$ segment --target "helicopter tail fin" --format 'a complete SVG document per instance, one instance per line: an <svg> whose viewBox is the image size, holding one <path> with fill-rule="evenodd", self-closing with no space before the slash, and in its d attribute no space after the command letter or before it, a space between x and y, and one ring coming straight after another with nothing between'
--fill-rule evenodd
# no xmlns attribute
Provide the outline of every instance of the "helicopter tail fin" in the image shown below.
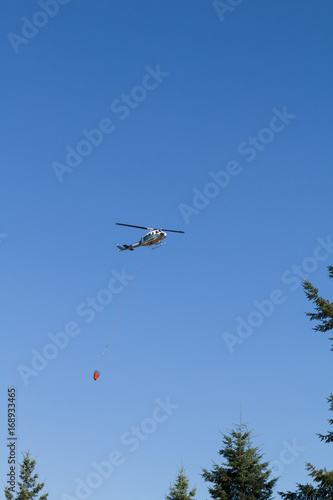
<svg viewBox="0 0 333 500"><path fill-rule="evenodd" d="M122 251L127 250L133 251L133 250L132 246L131 246L124 244L124 246L122 246L117 243L116 244L116 245L118 249L118 251Z"/></svg>

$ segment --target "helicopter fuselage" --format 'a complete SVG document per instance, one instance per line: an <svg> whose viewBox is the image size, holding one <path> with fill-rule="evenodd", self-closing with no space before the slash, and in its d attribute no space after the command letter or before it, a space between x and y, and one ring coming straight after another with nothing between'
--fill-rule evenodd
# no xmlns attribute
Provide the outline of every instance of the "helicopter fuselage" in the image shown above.
<svg viewBox="0 0 333 500"><path fill-rule="evenodd" d="M153 230L148 233L142 237L140 241L141 245L146 246L152 245L160 243L163 239L165 239L167 235L165 232L157 230Z"/></svg>
<svg viewBox="0 0 333 500"><path fill-rule="evenodd" d="M134 243L130 245L125 245L124 243L123 247L117 244L118 250L120 251L129 250L133 250L138 247L143 246L150 246L155 245L159 246L161 244L162 240L166 238L167 237L167 233L163 231L159 230L151 230L150 232L145 234L140 240L140 241Z"/></svg>

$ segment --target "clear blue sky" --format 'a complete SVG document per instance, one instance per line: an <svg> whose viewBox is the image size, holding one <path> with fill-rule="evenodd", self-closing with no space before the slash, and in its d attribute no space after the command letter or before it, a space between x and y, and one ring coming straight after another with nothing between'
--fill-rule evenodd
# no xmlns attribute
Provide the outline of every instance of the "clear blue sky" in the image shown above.
<svg viewBox="0 0 333 500"><path fill-rule="evenodd" d="M333 469L332 452L315 434L327 432L329 413L326 399L332 391L332 354L327 336L313 332L305 312L313 309L304 296L298 275L308 278L332 301L332 285L327 276L327 266L332 264L332 87L333 8L331 1L242 1L224 13L215 9L212 1L81 1L44 1L8 0L1 3L2 117L1 217L0 221L2 366L1 417L3 431L7 421L7 388L17 389L17 455L28 448L37 459L40 478L46 481L51 499L132 500L163 500L182 461L199 500L210 497L200 471L219 459L222 435L242 418L254 431L254 439L280 476L277 490L294 489L297 482L306 482L305 461ZM119 311L145 250L118 253L114 244L135 242L145 231L116 226L115 222L183 230L185 235L169 234L166 246L148 254L130 294L105 357L100 379L95 383L92 379ZM6 481L8 449L2 432L1 479ZM56 335L66 329L72 336Z"/></svg>

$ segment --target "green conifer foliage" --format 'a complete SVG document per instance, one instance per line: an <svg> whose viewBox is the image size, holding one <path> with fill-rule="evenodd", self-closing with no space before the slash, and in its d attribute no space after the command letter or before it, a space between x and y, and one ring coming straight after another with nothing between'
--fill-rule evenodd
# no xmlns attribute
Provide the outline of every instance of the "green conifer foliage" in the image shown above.
<svg viewBox="0 0 333 500"><path fill-rule="evenodd" d="M319 438L326 443L328 443L333 442L333 432L331 431L326 434L327 435L318 434ZM332 393L328 399L327 397L327 399L330 404L330 411L333 411L333 395ZM330 425L333 425L333 419L330 419L328 420Z"/></svg>
<svg viewBox="0 0 333 500"><path fill-rule="evenodd" d="M259 448L253 446L251 438L251 432L242 424L235 427L228 435L223 434L223 446L219 453L225 460L225 464L219 465L213 462L213 468L210 472L204 469L202 475L205 480L213 484L208 490L212 498L218 500L268 500L272 498L272 493L277 479L270 479L271 471L269 468L269 463L261 461L263 457Z"/></svg>
<svg viewBox="0 0 333 500"><path fill-rule="evenodd" d="M327 471L326 468L321 469L317 469L310 463L306 463L306 469L316 485L307 484L305 485L297 484L297 488L296 492L279 493L282 498L286 500L310 500L314 499L319 500L333 500L333 471ZM332 431L325 436L319 435L320 438L327 443L332 442ZM330 410L333 411L333 394L327 399L330 403ZM333 418L328 421L332 426L333 422Z"/></svg>
<svg viewBox="0 0 333 500"><path fill-rule="evenodd" d="M310 317L310 321L318 321L318 324L314 328L315 331L326 332L333 329L333 303L319 296L319 291L308 281L304 281L303 286L306 295L308 299L314 303L316 312L314 313L306 313L306 315ZM329 276L333 280L333 266L328 266ZM329 339L333 341L333 337Z"/></svg>
<svg viewBox="0 0 333 500"><path fill-rule="evenodd" d="M285 493L279 492L281 497L286 500L333 500L333 471L327 471L326 468L320 469L318 470L313 466L309 463L306 463L306 468L313 480L315 485L310 484L302 485L297 483L297 488L296 492L289 492Z"/></svg>
<svg viewBox="0 0 333 500"><path fill-rule="evenodd" d="M333 500L333 471L327 471L326 468L320 469L316 469L311 463L307 463L306 468L315 485L309 484L304 485L298 484L295 492L279 493L282 498L286 500ZM314 303L316 312L314 313L305 313L310 317L310 321L315 320L319 322L313 329L316 331L326 332L333 329L333 303L319 296L318 291L309 281L304 281L303 285L307 298ZM319 438L326 443L333 443L333 432L329 432L326 435L318 434ZM327 400L330 404L330 411L333 411L333 392ZM333 278L333 266L328 266L329 278ZM333 425L333 419L329 419L330 425Z"/></svg>
<svg viewBox="0 0 333 500"><path fill-rule="evenodd" d="M166 500L195 500L196 489L194 488L190 491L188 491L189 487L189 480L185 474L185 470L183 466L178 469L178 473L175 480L174 484L170 488L169 494L166 496Z"/></svg>
<svg viewBox="0 0 333 500"><path fill-rule="evenodd" d="M18 484L19 489L16 495L15 500L31 500L35 499L43 488L45 483L38 483L37 480L39 476L34 472L36 461L31 459L29 450L27 453L23 453L23 461L20 467L20 474ZM8 488L5 488L5 494L6 500L14 500L14 496ZM45 493L38 498L38 500L47 500L48 494L49 493Z"/></svg>

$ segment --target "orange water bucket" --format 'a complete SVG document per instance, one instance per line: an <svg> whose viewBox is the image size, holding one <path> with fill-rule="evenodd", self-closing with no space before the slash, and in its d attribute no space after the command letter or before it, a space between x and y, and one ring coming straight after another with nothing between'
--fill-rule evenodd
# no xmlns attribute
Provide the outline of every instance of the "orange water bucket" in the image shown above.
<svg viewBox="0 0 333 500"><path fill-rule="evenodd" d="M96 370L93 375L93 379L96 380L99 378L100 374L100 372Z"/></svg>

